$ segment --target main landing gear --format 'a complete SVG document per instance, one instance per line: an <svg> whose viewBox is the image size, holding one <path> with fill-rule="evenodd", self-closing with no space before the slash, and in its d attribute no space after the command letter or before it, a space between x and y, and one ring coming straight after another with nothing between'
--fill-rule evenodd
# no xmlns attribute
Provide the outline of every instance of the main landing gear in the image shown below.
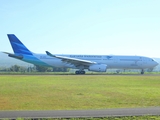
<svg viewBox="0 0 160 120"><path fill-rule="evenodd" d="M85 71L75 71L75 74L85 74Z"/></svg>
<svg viewBox="0 0 160 120"><path fill-rule="evenodd" d="M142 74L144 74L144 70L142 68L141 73Z"/></svg>

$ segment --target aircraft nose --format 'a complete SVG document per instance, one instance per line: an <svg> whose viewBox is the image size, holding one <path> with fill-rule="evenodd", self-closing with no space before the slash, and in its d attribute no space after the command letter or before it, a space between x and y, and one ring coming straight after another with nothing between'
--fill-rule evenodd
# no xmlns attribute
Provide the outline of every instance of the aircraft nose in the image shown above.
<svg viewBox="0 0 160 120"><path fill-rule="evenodd" d="M156 67L159 63L158 62L154 60L154 63Z"/></svg>

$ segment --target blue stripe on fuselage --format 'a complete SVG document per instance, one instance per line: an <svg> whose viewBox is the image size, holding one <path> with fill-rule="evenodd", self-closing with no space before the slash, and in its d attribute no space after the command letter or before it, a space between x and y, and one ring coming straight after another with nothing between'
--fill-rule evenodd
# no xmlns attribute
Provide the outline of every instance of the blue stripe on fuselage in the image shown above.
<svg viewBox="0 0 160 120"><path fill-rule="evenodd" d="M29 63L37 65L48 66L49 67L51 65L49 65L35 57L36 56L30 55L24 55L22 60Z"/></svg>

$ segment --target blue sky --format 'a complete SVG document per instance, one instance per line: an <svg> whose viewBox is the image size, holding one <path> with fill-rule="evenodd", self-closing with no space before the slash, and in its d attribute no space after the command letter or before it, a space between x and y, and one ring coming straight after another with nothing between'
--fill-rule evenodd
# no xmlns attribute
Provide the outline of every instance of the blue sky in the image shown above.
<svg viewBox="0 0 160 120"><path fill-rule="evenodd" d="M6 34L14 34L32 51L36 53L45 53L46 50L54 54L83 54L114 55L139 55L151 57L160 57L160 0L2 0L0 6L1 23L0 26L1 31L0 34L0 51L12 52L12 50Z"/></svg>

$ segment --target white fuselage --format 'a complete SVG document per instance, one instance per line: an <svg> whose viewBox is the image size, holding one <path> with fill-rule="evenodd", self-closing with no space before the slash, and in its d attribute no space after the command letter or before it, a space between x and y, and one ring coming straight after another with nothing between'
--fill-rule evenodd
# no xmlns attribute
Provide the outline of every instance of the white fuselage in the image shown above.
<svg viewBox="0 0 160 120"><path fill-rule="evenodd" d="M37 65L49 66L58 67L62 67L78 69L80 70L76 71L76 74L85 74L84 68L85 69L87 69L91 71L100 72L107 72L105 71L109 68L126 69L139 69L143 70L141 72L142 75L144 73L144 69L148 68L152 68L159 64L154 60L152 58L140 56L129 56L109 55L59 55L53 54L48 51L46 51L46 54L36 54L30 51L14 34L7 34L14 52L14 54L6 52L3 53L8 54L9 57L12 57L27 62Z"/></svg>
<svg viewBox="0 0 160 120"><path fill-rule="evenodd" d="M98 64L106 64L107 66L107 68L127 69L142 69L151 68L155 67L158 63L153 59L148 57L138 56L128 56L110 55L59 55L62 56L74 58L85 60L93 61L97 63ZM76 68L77 67L73 64L68 63L64 61L64 62L60 59L48 56L49 55L41 54L34 54L34 58L35 56L36 58L49 66L60 67ZM27 62L33 63L33 61L28 61L28 59L25 59L25 56L23 60Z"/></svg>

